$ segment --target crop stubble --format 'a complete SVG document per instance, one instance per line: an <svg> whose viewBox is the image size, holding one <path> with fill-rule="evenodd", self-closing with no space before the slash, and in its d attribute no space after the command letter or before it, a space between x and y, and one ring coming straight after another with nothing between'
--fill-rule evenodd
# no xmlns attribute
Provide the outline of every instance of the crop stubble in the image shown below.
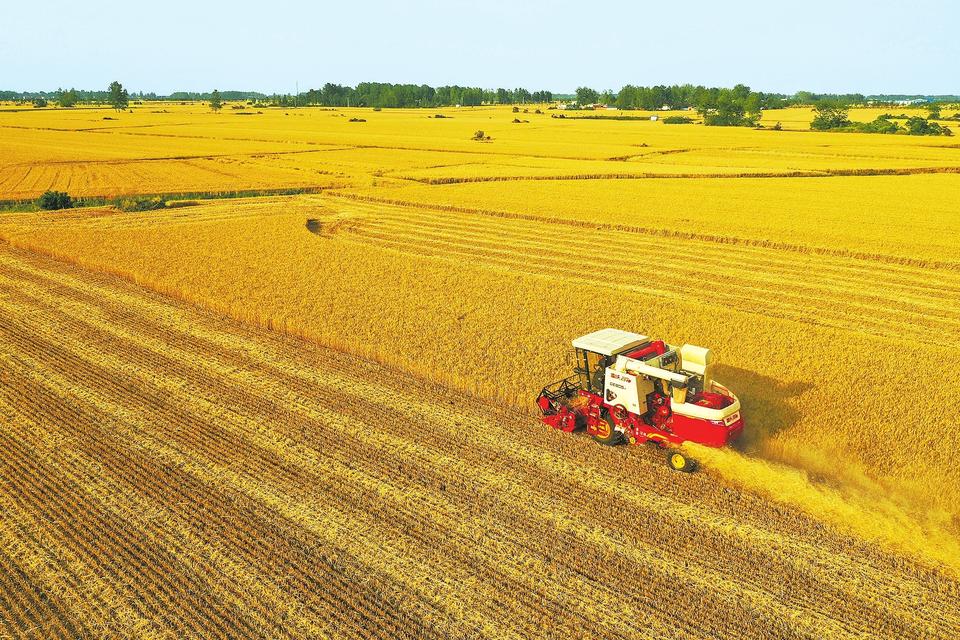
<svg viewBox="0 0 960 640"><path fill-rule="evenodd" d="M344 633L366 637L582 637L744 635L750 637L841 637L858 634L950 637L960 626L953 602L959 588L955 579L882 552L793 511L700 477L675 479L656 457L602 449L535 428L528 417L465 398L375 364L239 325L102 276L5 246L0 254L0 334L3 370L0 493L5 515L0 531L2 629L17 637L92 635L290 637Z"/></svg>

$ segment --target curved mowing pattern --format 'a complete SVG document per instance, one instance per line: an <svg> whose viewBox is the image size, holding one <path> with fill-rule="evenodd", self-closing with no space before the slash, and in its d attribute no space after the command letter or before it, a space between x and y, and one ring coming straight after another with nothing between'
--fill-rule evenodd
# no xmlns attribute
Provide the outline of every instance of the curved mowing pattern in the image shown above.
<svg viewBox="0 0 960 640"><path fill-rule="evenodd" d="M541 428L527 417L458 396L373 364L262 331L246 328L103 276L2 246L0 257L0 633L12 637L323 637L395 638L664 637L957 637L959 582L854 540L783 506L724 487L705 474L679 478L643 450L605 449Z"/></svg>

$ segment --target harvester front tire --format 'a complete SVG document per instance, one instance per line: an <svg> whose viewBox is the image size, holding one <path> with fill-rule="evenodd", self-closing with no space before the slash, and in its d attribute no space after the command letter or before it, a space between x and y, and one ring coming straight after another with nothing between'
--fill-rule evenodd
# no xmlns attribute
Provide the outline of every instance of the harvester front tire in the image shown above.
<svg viewBox="0 0 960 640"><path fill-rule="evenodd" d="M667 463L670 468L675 471L687 473L691 473L697 469L697 461L677 449L668 449L667 454Z"/></svg>
<svg viewBox="0 0 960 640"><path fill-rule="evenodd" d="M597 443L607 446L613 446L621 443L623 439L623 435L619 431L615 430L613 419L608 415L604 415L603 420L606 426L606 427L602 432L592 436Z"/></svg>

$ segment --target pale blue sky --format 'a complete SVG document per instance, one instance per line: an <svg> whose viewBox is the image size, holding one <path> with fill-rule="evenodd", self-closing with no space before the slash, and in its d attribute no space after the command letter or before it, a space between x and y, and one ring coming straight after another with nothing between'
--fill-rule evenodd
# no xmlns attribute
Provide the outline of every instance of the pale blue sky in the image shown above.
<svg viewBox="0 0 960 640"><path fill-rule="evenodd" d="M960 93L960 3L941 0L846 2L835 0L665 2L567 1L440 0L311 2L290 0L229 1L161 0L110 2L101 0L4 0L0 9L0 89L49 90L59 87L104 88L116 78L131 90L157 91L226 89L292 92L298 80L301 91L330 81L351 85L364 80L538 89L568 92L581 85L614 90L627 83L645 85L683 83L729 86L741 81L759 90L884 93Z"/></svg>

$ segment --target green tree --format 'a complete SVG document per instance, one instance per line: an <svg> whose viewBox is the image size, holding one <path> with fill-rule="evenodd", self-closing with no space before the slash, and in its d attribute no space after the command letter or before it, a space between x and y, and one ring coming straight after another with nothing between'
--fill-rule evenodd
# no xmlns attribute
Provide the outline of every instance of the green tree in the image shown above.
<svg viewBox="0 0 960 640"><path fill-rule="evenodd" d="M758 118L762 115L763 101L761 94L751 92L744 100L743 104L746 112Z"/></svg>
<svg viewBox="0 0 960 640"><path fill-rule="evenodd" d="M58 210L73 207L74 203L72 199L66 192L52 191L47 191L38 198L37 204L41 210Z"/></svg>
<svg viewBox="0 0 960 640"><path fill-rule="evenodd" d="M730 90L734 100L740 104L744 104L747 99L750 95L751 91L749 87L741 83L734 86L733 90Z"/></svg>
<svg viewBox="0 0 960 640"><path fill-rule="evenodd" d="M582 106L589 104L593 104L598 101L599 95L597 91L587 87L579 87L576 89L577 103Z"/></svg>
<svg viewBox="0 0 960 640"><path fill-rule="evenodd" d="M940 104L935 102L930 103L926 104L926 108L929 112L928 119L933 120L940 119L941 115L941 108Z"/></svg>
<svg viewBox="0 0 960 640"><path fill-rule="evenodd" d="M856 123L856 130L867 133L873 133L894 134L899 132L901 128L887 113L876 118L873 122L867 123Z"/></svg>
<svg viewBox="0 0 960 640"><path fill-rule="evenodd" d="M751 99L752 94L749 88L741 84L731 89L721 89L711 90L709 96L698 108L706 126L756 126L759 120L759 102ZM756 109L756 112L746 115L748 108Z"/></svg>
<svg viewBox="0 0 960 640"><path fill-rule="evenodd" d="M72 88L66 91L59 91L58 102L61 107L67 107L67 108L75 106L78 100L77 93L75 89Z"/></svg>
<svg viewBox="0 0 960 640"><path fill-rule="evenodd" d="M129 95L126 89L118 81L114 81L108 86L109 96L109 102L113 108L119 112L127 108L129 101Z"/></svg>
<svg viewBox="0 0 960 640"><path fill-rule="evenodd" d="M549 103L553 101L553 96L552 92L544 90L533 92L531 99L533 102L540 103Z"/></svg>
<svg viewBox="0 0 960 640"><path fill-rule="evenodd" d="M461 95L461 100L460 104L464 106L479 106L482 101L482 90L477 88L465 88Z"/></svg>
<svg viewBox="0 0 960 640"><path fill-rule="evenodd" d="M400 102L396 92L391 88L387 88L381 92L377 98L373 102L374 107L391 108L401 107Z"/></svg>
<svg viewBox="0 0 960 640"><path fill-rule="evenodd" d="M220 92L216 89L214 89L210 96L209 105L212 110L216 112L220 111L223 106L223 102L221 98Z"/></svg>
<svg viewBox="0 0 960 640"><path fill-rule="evenodd" d="M821 102L815 107L816 114L811 123L810 127L812 130L823 131L845 127L851 124L849 119L847 110L837 105L827 102Z"/></svg>
<svg viewBox="0 0 960 640"><path fill-rule="evenodd" d="M948 127L941 126L939 123L928 120L918 116L915 116L908 119L905 124L908 135L941 135L950 136L953 134Z"/></svg>

